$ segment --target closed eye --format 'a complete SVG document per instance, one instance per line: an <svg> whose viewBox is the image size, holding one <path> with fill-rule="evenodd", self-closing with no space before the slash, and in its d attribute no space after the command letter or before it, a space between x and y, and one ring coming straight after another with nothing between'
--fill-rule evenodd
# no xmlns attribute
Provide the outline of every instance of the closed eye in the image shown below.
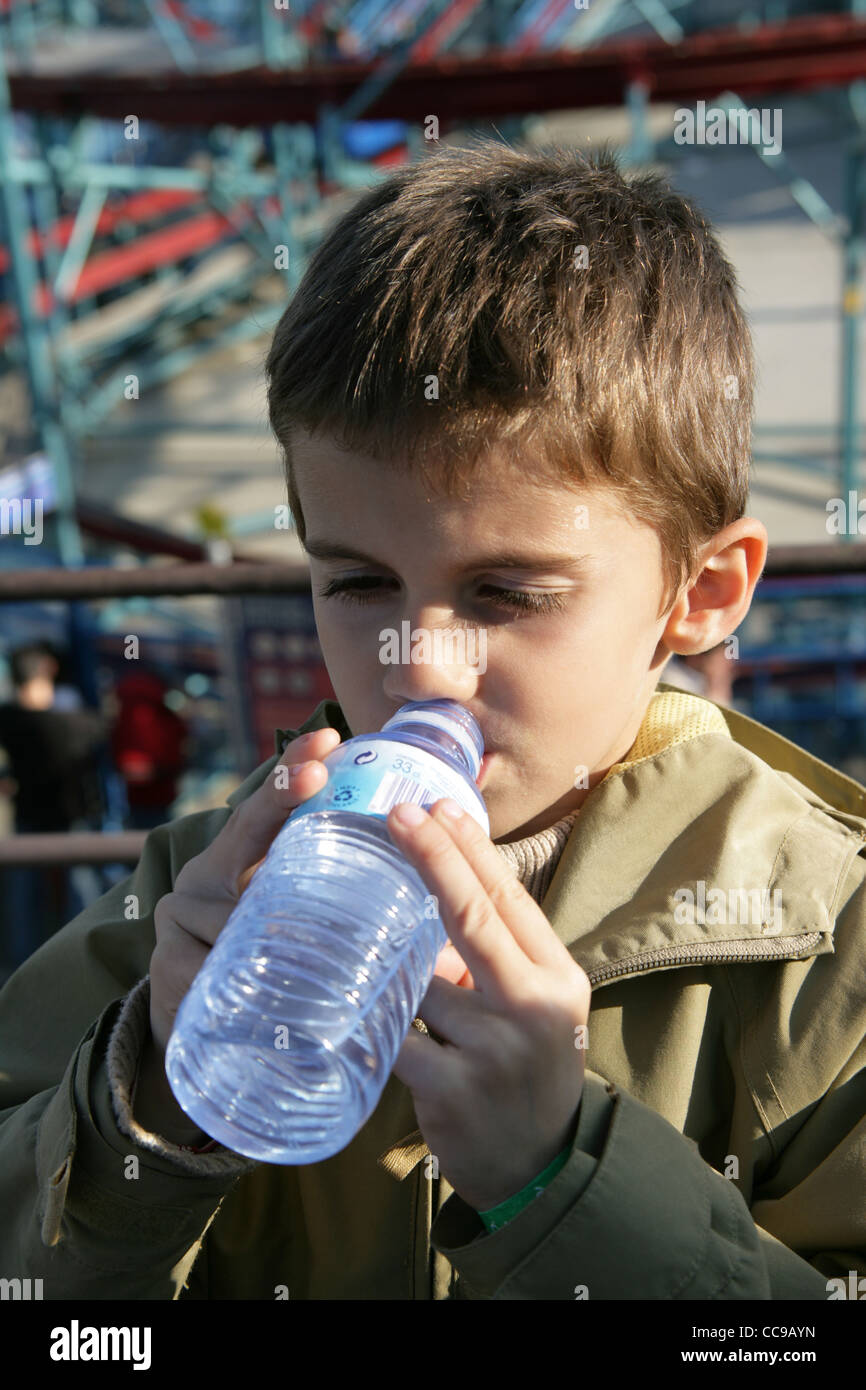
<svg viewBox="0 0 866 1390"><path fill-rule="evenodd" d="M486 600L495 606L534 613L560 611L566 607L565 595L558 593L537 593L516 589L507 589L491 585L483 585L479 591L479 596L487 595ZM318 596L324 598L336 597L351 603L366 604L375 601L382 589L382 581L371 575L350 579L338 579L329 581L323 588L317 589Z"/></svg>

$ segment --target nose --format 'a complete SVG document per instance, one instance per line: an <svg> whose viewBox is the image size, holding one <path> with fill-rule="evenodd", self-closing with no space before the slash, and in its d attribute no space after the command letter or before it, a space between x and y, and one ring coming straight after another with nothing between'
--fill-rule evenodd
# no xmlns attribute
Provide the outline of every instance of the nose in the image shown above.
<svg viewBox="0 0 866 1390"><path fill-rule="evenodd" d="M447 698L462 703L470 702L478 692L480 679L486 666L486 631L461 624L446 626L441 617L437 620L431 615L420 614L417 624L404 618L397 629L384 629L378 653L384 672L383 695L398 706L406 702Z"/></svg>

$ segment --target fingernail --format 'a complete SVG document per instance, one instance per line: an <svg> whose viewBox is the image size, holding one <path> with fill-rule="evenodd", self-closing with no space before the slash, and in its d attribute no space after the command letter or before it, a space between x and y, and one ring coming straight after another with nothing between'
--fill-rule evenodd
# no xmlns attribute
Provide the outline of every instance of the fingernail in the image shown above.
<svg viewBox="0 0 866 1390"><path fill-rule="evenodd" d="M460 819L463 815L463 810L456 801L451 798L445 798L440 804L440 808L445 814L454 819Z"/></svg>
<svg viewBox="0 0 866 1390"><path fill-rule="evenodd" d="M394 811L395 819L400 823L409 826L413 826L420 825L427 817L427 813L418 806L410 803L405 803L397 806Z"/></svg>
<svg viewBox="0 0 866 1390"><path fill-rule="evenodd" d="M313 760L298 764L292 765L289 771L290 779L297 777L304 769L314 767L317 763Z"/></svg>

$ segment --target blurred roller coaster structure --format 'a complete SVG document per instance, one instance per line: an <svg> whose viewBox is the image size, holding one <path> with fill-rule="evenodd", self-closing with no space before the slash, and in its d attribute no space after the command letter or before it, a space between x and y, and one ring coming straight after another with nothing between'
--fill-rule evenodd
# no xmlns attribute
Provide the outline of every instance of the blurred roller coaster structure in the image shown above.
<svg viewBox="0 0 866 1390"><path fill-rule="evenodd" d="M519 141L527 118L554 111L624 106L627 118L622 160L633 165L675 158L682 148L652 134L652 104L739 106L797 92L829 108L845 157L844 207L833 209L786 155L769 156L757 146L743 158L760 158L801 209L842 251L842 376L838 484L844 498L857 487L860 451L857 389L866 195L866 1L770 0L744 8L725 0L455 0L0 0L0 371L25 373L33 422L15 457L53 496L52 565L0 574L0 602L65 600L81 653L88 654L94 636L80 610L96 597L291 589L300 579L258 564L214 567L199 543L139 526L77 497L83 445L99 431L115 436L165 428L159 418L117 410L123 401L154 389L220 348L257 339L273 327L326 226L364 186L421 153L431 132L446 137L474 121L491 122L503 139ZM754 717L778 720L795 740L832 712L854 747L864 728L862 625L857 627L865 546L776 558L766 598L779 614L743 653ZM86 843L7 844L3 862L92 862L137 857L139 842L89 836ZM86 561L83 537L171 557L183 564L130 574ZM792 713L771 683L777 669L789 677L811 661L836 692ZM802 593L830 607L841 625L817 655L799 630ZM93 704L97 695L92 653L82 660L82 689Z"/></svg>
<svg viewBox="0 0 866 1390"><path fill-rule="evenodd" d="M838 483L845 496L856 486L858 458L857 365L864 234L866 95L866 0L849 7L779 3L733 9L725 0L516 0L123 0L0 0L0 351L6 366L25 371L32 403L33 447L51 461L55 483L57 551L65 566L84 563L75 494L83 441L106 426L118 403L164 382L219 347L256 338L272 328L325 227L358 190L423 149L433 113L440 137L473 120L495 121L502 138L519 138L526 117L554 110L625 105L631 124L622 160L637 163L681 153L669 138L660 144L649 134L648 107L655 102L734 104L782 93L830 93L847 156L846 208L835 211L786 158L754 150L808 216L844 248L843 367Z"/></svg>

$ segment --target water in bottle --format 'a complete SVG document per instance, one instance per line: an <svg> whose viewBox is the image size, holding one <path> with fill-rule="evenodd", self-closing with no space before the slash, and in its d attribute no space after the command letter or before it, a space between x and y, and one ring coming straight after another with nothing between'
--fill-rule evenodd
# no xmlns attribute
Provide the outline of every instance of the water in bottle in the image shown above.
<svg viewBox="0 0 866 1390"><path fill-rule="evenodd" d="M406 703L377 733L353 737L323 759L329 775L324 788L293 810L230 917L181 1004L166 1052L166 1073L180 1106L204 1131L238 1153L267 1162L299 1165L319 1161L343 1150L374 1110L433 974L437 956L447 940L434 896L391 839L385 821L392 806L410 800L427 807L445 795L453 798L489 833L488 815L476 782L484 750L480 728L470 712L452 699Z"/></svg>

